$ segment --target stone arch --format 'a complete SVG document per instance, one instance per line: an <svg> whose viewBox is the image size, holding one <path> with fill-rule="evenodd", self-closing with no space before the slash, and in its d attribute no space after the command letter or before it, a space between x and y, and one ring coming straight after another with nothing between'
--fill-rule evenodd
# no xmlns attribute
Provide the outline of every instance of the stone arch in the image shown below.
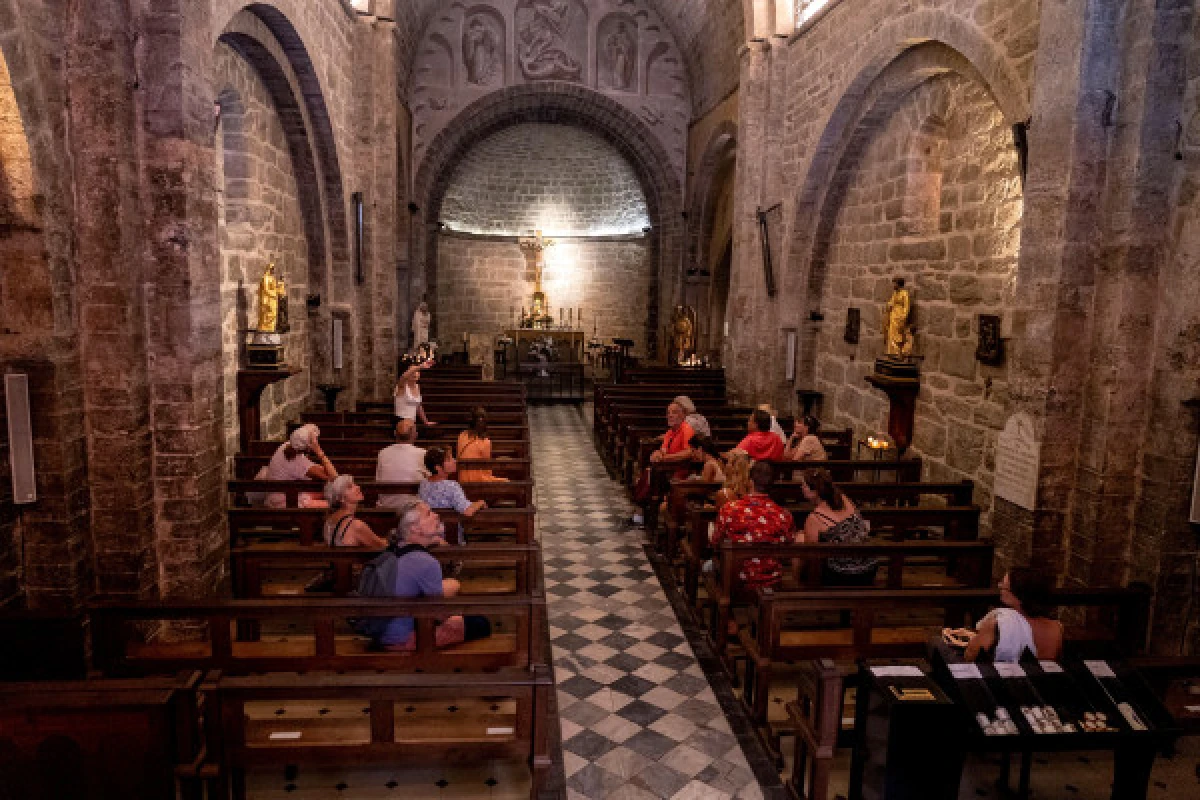
<svg viewBox="0 0 1200 800"><path fill-rule="evenodd" d="M502 129L524 122L558 123L583 127L610 142L634 167L646 197L651 224L655 269L647 328L647 348L652 358L657 355L658 315L676 299L663 296L663 286L674 287L668 276L678 268L682 250L682 192L669 158L645 124L622 105L597 92L574 84L546 82L510 87L488 95L467 106L431 143L414 180L413 197L419 208L416 221L412 302L418 303L423 293L432 304L437 278L437 232L441 203L455 163L475 144Z"/></svg>
<svg viewBox="0 0 1200 800"><path fill-rule="evenodd" d="M333 124L317 70L305 41L316 35L309 30L302 36L295 21L305 18L298 6L289 14L275 6L294 6L292 2L278 0L274 4L258 3L241 3L217 35L216 40L236 38L243 46L264 49L283 73L309 135L320 190L327 244L321 252L327 253L330 275L325 282L333 288L350 285L349 224L347 203Z"/></svg>
<svg viewBox="0 0 1200 800"><path fill-rule="evenodd" d="M836 95L839 99L820 125L821 134L797 197L785 282L790 289L798 288L810 271L818 223L832 179L863 119L889 97L898 98L934 73L956 71L982 84L1011 125L1030 118L1029 90L1013 70L999 46L971 24L943 11L925 10L886 23L865 41L855 64L845 73L852 77Z"/></svg>
<svg viewBox="0 0 1200 800"><path fill-rule="evenodd" d="M699 273L701 289L697 296L698 310L701 320L700 343L709 351L720 352L731 277L733 235L724 243L714 241L717 207L726 183L734 182L737 147L737 124L726 120L714 130L696 168L688 208L688 238L685 268L689 275L694 269ZM715 263L717 267L709 272L707 285L703 276Z"/></svg>

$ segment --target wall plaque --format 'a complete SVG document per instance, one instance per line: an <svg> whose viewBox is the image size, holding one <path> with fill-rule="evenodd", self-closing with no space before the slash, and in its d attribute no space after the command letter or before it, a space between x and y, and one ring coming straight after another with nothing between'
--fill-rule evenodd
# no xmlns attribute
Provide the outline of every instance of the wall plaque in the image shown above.
<svg viewBox="0 0 1200 800"><path fill-rule="evenodd" d="M1040 468L1040 444L1038 440L1034 420L1027 413L1018 413L1009 418L997 439L996 460L994 486L995 495L1028 510L1032 510L1036 507L1038 479Z"/></svg>
<svg viewBox="0 0 1200 800"><path fill-rule="evenodd" d="M860 340L861 316L860 308L847 308L846 324L843 338L846 343L853 344L858 344Z"/></svg>

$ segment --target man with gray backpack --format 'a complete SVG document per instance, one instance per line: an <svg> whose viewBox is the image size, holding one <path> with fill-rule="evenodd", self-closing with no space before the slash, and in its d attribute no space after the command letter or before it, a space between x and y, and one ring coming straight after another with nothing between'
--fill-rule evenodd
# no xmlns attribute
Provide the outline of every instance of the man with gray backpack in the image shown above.
<svg viewBox="0 0 1200 800"><path fill-rule="evenodd" d="M399 598L439 597L452 598L459 593L462 584L454 578L443 578L441 565L427 549L445 544L443 523L427 504L414 497L406 497L397 508L397 528L391 537L388 549L364 566L359 581L357 595L370 598L394 597ZM412 617L376 617L353 620L355 631L371 638L374 644L385 650L411 651L416 649L415 623ZM446 619L437 628L435 642L438 647L484 638L491 633L490 621L485 617L464 617L456 615Z"/></svg>

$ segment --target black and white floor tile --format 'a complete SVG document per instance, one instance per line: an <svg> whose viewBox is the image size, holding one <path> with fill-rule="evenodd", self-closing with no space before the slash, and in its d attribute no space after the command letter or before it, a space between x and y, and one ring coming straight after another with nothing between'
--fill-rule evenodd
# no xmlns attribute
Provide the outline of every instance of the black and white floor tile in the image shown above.
<svg viewBox="0 0 1200 800"><path fill-rule="evenodd" d="M543 545L549 621L557 684L568 797L574 800L665 798L695 800L762 797L762 792L644 551L642 532L622 525L633 511L621 486L611 480L592 446L589 411L568 405L530 409L539 532Z"/></svg>

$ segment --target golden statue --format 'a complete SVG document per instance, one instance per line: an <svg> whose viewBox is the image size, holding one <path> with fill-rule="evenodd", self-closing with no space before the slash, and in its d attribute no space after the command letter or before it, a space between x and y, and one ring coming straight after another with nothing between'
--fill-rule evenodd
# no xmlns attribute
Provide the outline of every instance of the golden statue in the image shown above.
<svg viewBox="0 0 1200 800"><path fill-rule="evenodd" d="M912 328L910 323L911 313L911 299L903 278L894 278L893 283L893 292L884 308L882 323L882 331L885 341L885 353L889 356L911 356L913 348Z"/></svg>
<svg viewBox="0 0 1200 800"><path fill-rule="evenodd" d="M275 265L273 261L268 264L259 284L258 297L258 317L257 330L261 333L276 333L279 326L279 316L280 300L286 291L284 283L275 273Z"/></svg>
<svg viewBox="0 0 1200 800"><path fill-rule="evenodd" d="M672 327L672 336L676 363L683 362L695 350L696 313L694 309L689 306L676 306L673 316Z"/></svg>

